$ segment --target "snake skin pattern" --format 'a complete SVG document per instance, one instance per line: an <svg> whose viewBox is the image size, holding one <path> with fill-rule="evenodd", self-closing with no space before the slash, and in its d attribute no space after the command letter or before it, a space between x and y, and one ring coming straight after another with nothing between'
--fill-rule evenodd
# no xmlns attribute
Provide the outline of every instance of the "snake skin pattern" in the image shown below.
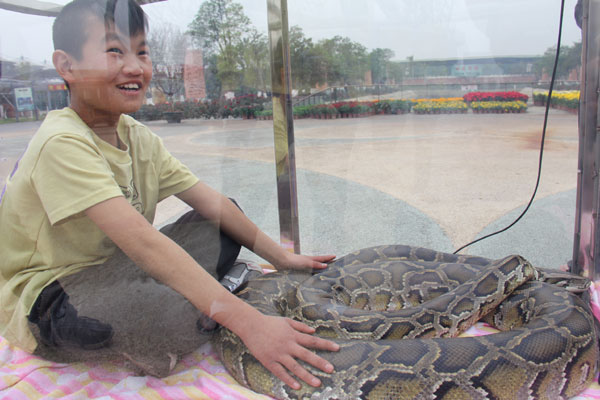
<svg viewBox="0 0 600 400"><path fill-rule="evenodd" d="M567 399L580 393L594 378L597 371L598 345L593 316L585 302L565 289L539 280L540 273L521 257L512 256L499 260L470 256L460 256L407 246L381 246L358 251L337 260L316 274L285 271L268 274L251 281L238 295L265 314L289 316L316 328L316 335L336 341L341 346L338 352L317 352L334 365L336 371L330 375L304 364L309 371L323 381L319 389L304 384L299 391L286 386L259 363L235 334L222 327L215 336L214 344L225 366L238 382L255 391L282 399ZM481 337L455 337L482 318L502 332Z"/></svg>

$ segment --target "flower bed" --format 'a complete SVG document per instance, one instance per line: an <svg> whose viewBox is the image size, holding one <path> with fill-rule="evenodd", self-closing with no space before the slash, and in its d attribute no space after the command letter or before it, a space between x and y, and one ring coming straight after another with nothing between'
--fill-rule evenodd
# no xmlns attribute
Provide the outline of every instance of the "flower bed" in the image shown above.
<svg viewBox="0 0 600 400"><path fill-rule="evenodd" d="M136 112L131 115L138 120L147 121L162 120L164 113L170 111L170 105L166 104L153 105L149 105L145 104Z"/></svg>
<svg viewBox="0 0 600 400"><path fill-rule="evenodd" d="M546 92L534 92L533 95L533 100L534 106L545 106L548 95L548 93Z"/></svg>
<svg viewBox="0 0 600 400"><path fill-rule="evenodd" d="M470 105L474 113L522 113L527 111L527 104L522 101L474 101Z"/></svg>
<svg viewBox="0 0 600 400"><path fill-rule="evenodd" d="M257 119L260 120L272 120L273 118L273 111L271 110L263 110L261 111L260 111L255 114Z"/></svg>
<svg viewBox="0 0 600 400"><path fill-rule="evenodd" d="M466 113L469 106L463 97L449 97L447 98L421 99L392 99L368 101L346 101L326 104L299 106L292 107L294 118L314 118L325 119L362 117L377 114L401 114L413 112L417 114ZM264 109L270 105L271 99L252 95L246 95L227 100L223 99L219 101L186 101L169 104L145 105L133 115L136 119L144 121L165 119L165 113L173 111L181 114L183 119L202 118L245 118L272 119L272 110ZM527 108L525 101L511 101L471 101L471 107L476 113L493 112L524 112ZM570 107L576 111L580 92L568 92L559 94L555 92L553 96L553 107ZM504 99L519 97L525 99L528 97L517 92L474 92L467 94L464 98L489 98L493 96ZM534 101L547 95L543 92L534 93Z"/></svg>
<svg viewBox="0 0 600 400"><path fill-rule="evenodd" d="M136 112L131 115L137 119L142 121L157 120L164 119L165 113L170 112L174 112L181 113L183 119L214 118L226 118L230 117L241 118L255 118L256 114L264 109L264 105L271 102L270 98L248 94L250 95L239 96L228 100L224 99L218 100L193 100L179 101L172 104L164 103L153 105L144 105Z"/></svg>
<svg viewBox="0 0 600 400"><path fill-rule="evenodd" d="M295 106L297 107L293 107L293 114L294 118L307 118L311 117L313 106Z"/></svg>
<svg viewBox="0 0 600 400"><path fill-rule="evenodd" d="M450 97L448 98L428 98L416 99L412 100L413 103L430 102L443 102L441 103L458 101L462 102L464 98L460 97Z"/></svg>
<svg viewBox="0 0 600 400"><path fill-rule="evenodd" d="M400 114L409 113L413 105L413 100L401 100L403 99L396 100L390 99L388 100L382 100L374 103L374 109L375 113L382 114Z"/></svg>
<svg viewBox="0 0 600 400"><path fill-rule="evenodd" d="M519 92L513 91L509 91L507 92L471 92L464 95L463 98L465 102L470 103L475 101L479 102L484 101L495 101L499 102L520 101L527 103L529 97L526 95Z"/></svg>
<svg viewBox="0 0 600 400"><path fill-rule="evenodd" d="M444 114L465 113L468 111L468 107L466 103L462 100L446 100L434 99L431 101L418 101L412 108L413 112L417 114Z"/></svg>
<svg viewBox="0 0 600 400"><path fill-rule="evenodd" d="M338 118L339 113L336 107L332 104L323 104L312 107L312 117L322 119L327 119Z"/></svg>
<svg viewBox="0 0 600 400"><path fill-rule="evenodd" d="M360 102L355 101L351 102L341 102L333 103L332 105L335 109L340 118L344 118L363 117L374 113L374 107L375 102Z"/></svg>
<svg viewBox="0 0 600 400"><path fill-rule="evenodd" d="M553 91L552 96L551 103L551 107L554 108L576 113L579 107L579 103L580 91ZM548 95L548 91L538 92L534 92L533 95L534 101L534 105L545 106L547 101Z"/></svg>

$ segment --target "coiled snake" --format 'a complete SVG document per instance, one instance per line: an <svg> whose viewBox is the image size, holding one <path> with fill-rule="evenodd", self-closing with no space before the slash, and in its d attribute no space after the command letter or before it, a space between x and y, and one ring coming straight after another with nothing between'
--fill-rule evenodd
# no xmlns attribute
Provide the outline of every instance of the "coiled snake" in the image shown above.
<svg viewBox="0 0 600 400"><path fill-rule="evenodd" d="M315 327L317 335L335 340L340 344L340 352L318 352L335 366L335 372L330 375L304 365L324 382L318 389L305 385L297 392L286 386L263 367L250 353L238 337L223 327L215 335L214 344L224 364L237 381L255 391L283 399L298 398L327 399L563 399L578 395L594 378L597 370L598 346L593 317L586 302L563 288L543 282L537 277L541 274L520 256L512 256L499 260L470 256L460 256L407 246L382 246L361 250L339 259L317 274L283 271L265 275L251 281L238 295L264 313L275 315L286 315ZM482 317L502 332L481 337L455 337Z"/></svg>

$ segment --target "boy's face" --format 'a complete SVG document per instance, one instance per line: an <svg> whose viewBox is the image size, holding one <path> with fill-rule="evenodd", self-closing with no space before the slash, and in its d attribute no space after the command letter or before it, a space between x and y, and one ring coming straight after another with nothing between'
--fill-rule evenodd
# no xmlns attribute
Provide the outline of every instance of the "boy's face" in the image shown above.
<svg viewBox="0 0 600 400"><path fill-rule="evenodd" d="M147 89L152 77L152 65L144 32L131 36L118 30L114 27L107 28L103 22L94 17L88 17L88 24L87 39L82 48L82 55L80 61L70 56L70 66L68 76L63 76L69 84L71 95L71 107L85 120L89 118L96 120L106 118L114 119L119 117L121 113L129 113L137 111L143 103Z"/></svg>

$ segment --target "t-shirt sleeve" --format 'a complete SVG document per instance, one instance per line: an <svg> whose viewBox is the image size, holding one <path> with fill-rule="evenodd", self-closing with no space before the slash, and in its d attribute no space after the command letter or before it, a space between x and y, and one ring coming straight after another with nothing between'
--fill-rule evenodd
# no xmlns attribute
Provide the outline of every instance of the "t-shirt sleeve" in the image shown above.
<svg viewBox="0 0 600 400"><path fill-rule="evenodd" d="M172 195L180 193L188 189L198 182L199 180L183 163L173 156L170 153L163 145L162 140L158 139L158 147L157 154L159 169L159 201L164 199Z"/></svg>
<svg viewBox="0 0 600 400"><path fill-rule="evenodd" d="M49 139L41 149L31 177L32 182L51 224L55 224L64 219L82 212L92 206L105 200L123 195L114 178L109 165L97 148L83 138L61 135Z"/></svg>

